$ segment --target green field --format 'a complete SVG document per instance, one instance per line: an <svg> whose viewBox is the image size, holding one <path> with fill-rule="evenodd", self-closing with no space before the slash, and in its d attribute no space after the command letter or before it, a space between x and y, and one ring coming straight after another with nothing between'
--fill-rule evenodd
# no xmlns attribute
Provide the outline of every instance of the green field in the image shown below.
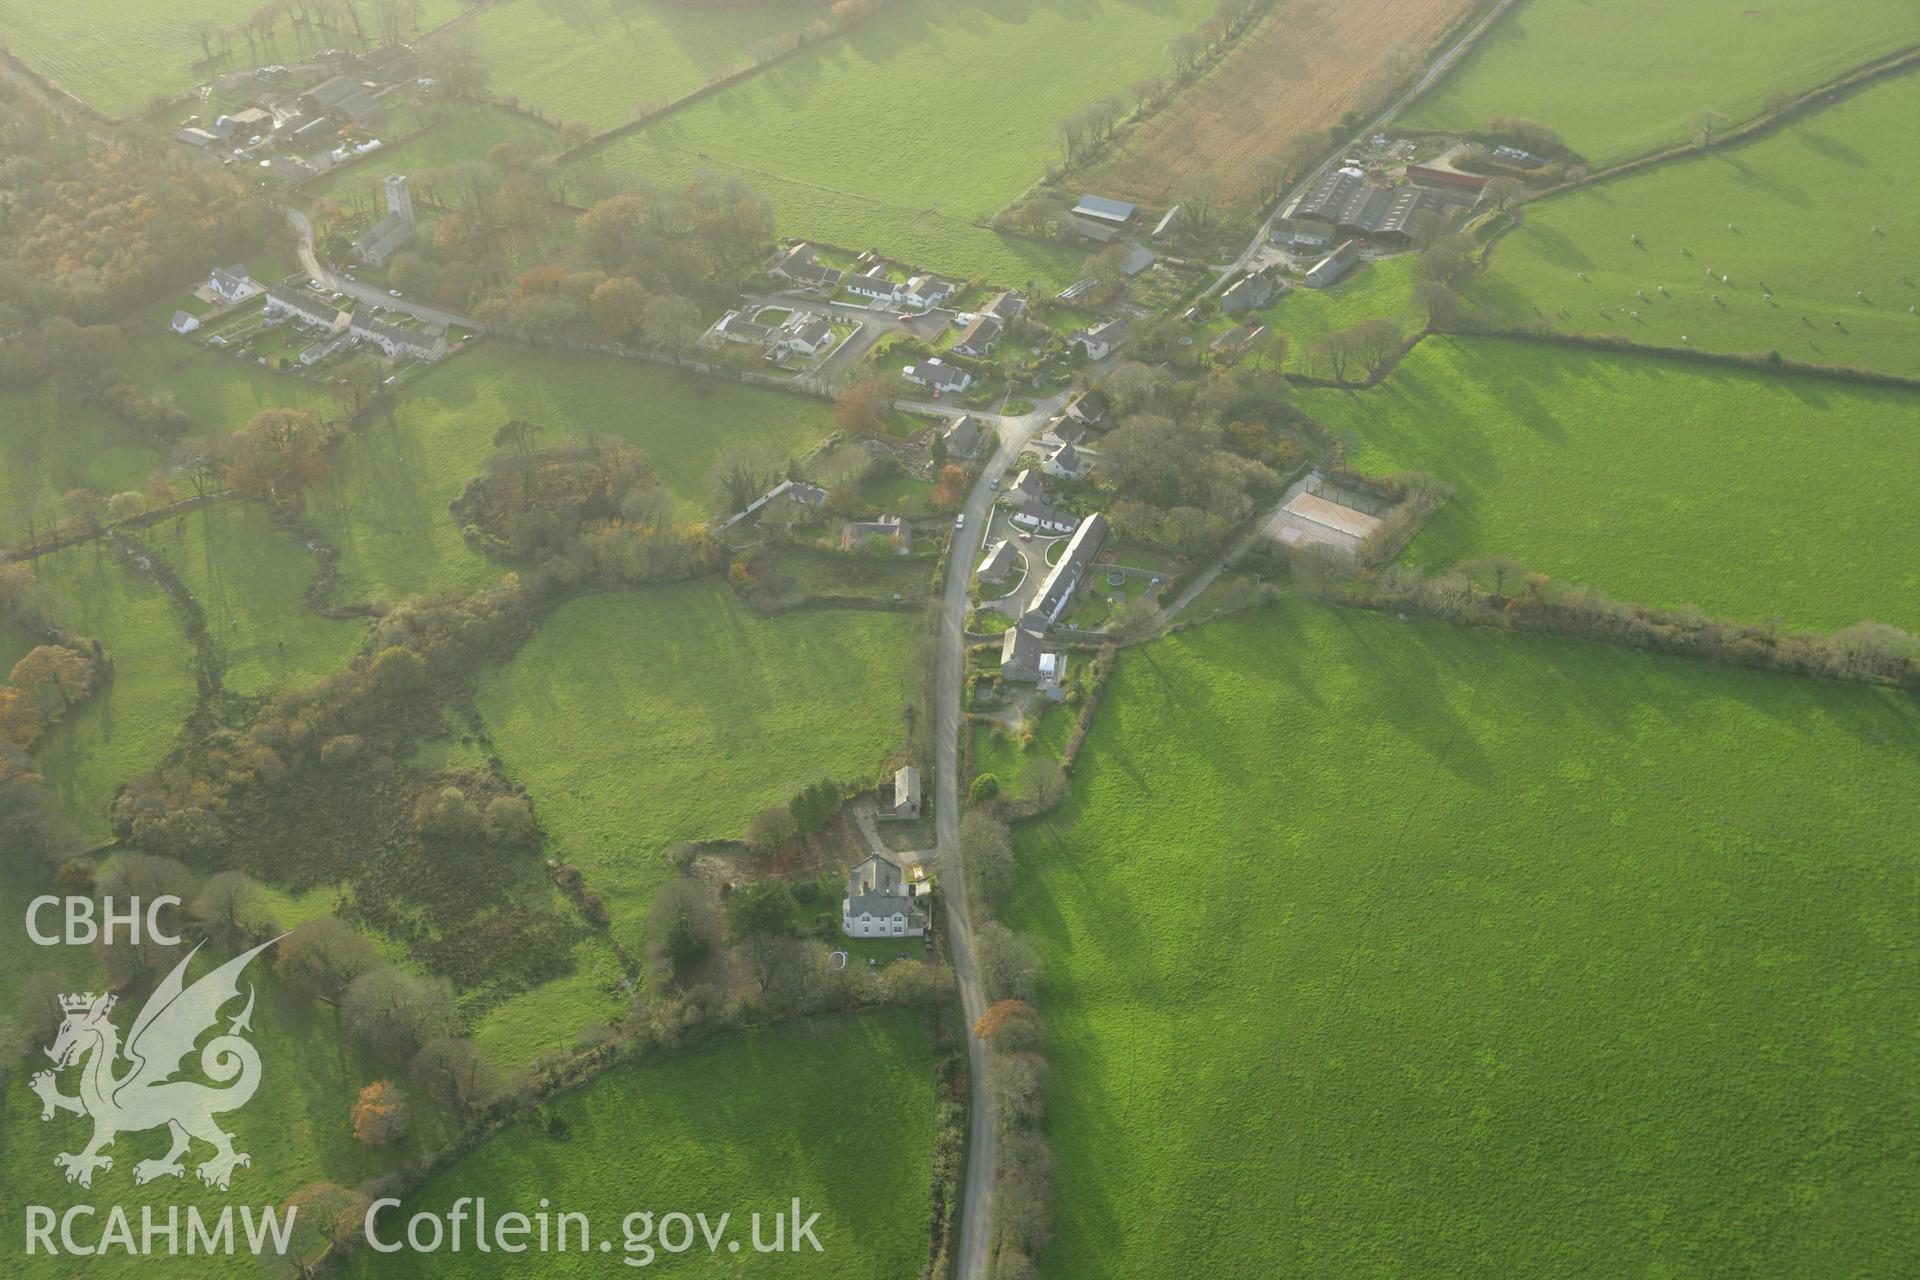
<svg viewBox="0 0 1920 1280"><path fill-rule="evenodd" d="M1070 281L1086 251L1015 240L975 227L1038 179L1055 154L1052 125L1098 98L1120 92L1143 75L1166 70L1166 42L1210 14L1213 6L1197 0L1161 0L1147 7L1097 0L1063 8L1033 0L970 0L940 5L908 0L862 24L843 39L822 45L594 153L585 163L630 171L670 185L705 168L733 168L773 200L783 232L861 249L872 247L930 269L1015 284Z"/></svg>
<svg viewBox="0 0 1920 1280"><path fill-rule="evenodd" d="M48 4L37 0L0 0L0 30L7 48L34 69L109 116L122 117L143 112L154 95L171 95L208 81L212 75L267 63L298 63L316 51L345 43L348 36L280 21L267 43L254 48L236 34L231 53L211 68L195 68L203 56L193 25L203 20L234 29L259 6L254 0L117 0L85 5ZM456 0L422 0L418 7L421 31L446 20L460 10ZM365 18L368 30L375 28L370 12Z"/></svg>
<svg viewBox="0 0 1920 1280"><path fill-rule="evenodd" d="M752 64L746 50L763 40L797 31L826 14L827 4L802 1L774 7L761 5L726 8L686 7L659 2L617 3L613 0L507 0L484 9L469 26L489 70L494 93L510 95L556 119L583 120L597 131L630 121L637 106L679 97L700 87L715 73Z"/></svg>
<svg viewBox="0 0 1920 1280"><path fill-rule="evenodd" d="M551 146L558 146L558 133L520 114L490 105L455 108L443 122L430 125L391 148L385 148L357 162L331 171L301 189L303 194L350 202L357 198L362 204L384 213L382 181L391 173L419 174L463 161L484 161L493 146L529 135L543 136ZM442 199L451 198L452 191L442 191Z"/></svg>
<svg viewBox="0 0 1920 1280"><path fill-rule="evenodd" d="M438 1274L579 1276L616 1274L625 1255L623 1219L633 1212L733 1214L728 1235L741 1242L741 1257L698 1249L677 1258L660 1253L653 1262L665 1274L688 1277L734 1276L751 1272L842 1280L893 1280L918 1274L928 1254L927 1203L934 1118L933 1065L923 1014L891 1010L748 1029L652 1066L620 1068L549 1105L568 1128L560 1139L523 1124L482 1145L427 1182L383 1227L424 1209L443 1214L460 1196L484 1196L492 1213L537 1212L540 1204L587 1215L595 1239L610 1239L613 1253L548 1252L531 1268L526 1259L494 1253L441 1254ZM771 1239L771 1215L798 1196L805 1216L817 1211L820 1250L760 1258L751 1250L751 1214L767 1214L762 1238ZM421 1258L405 1252L383 1257L362 1249L347 1274L372 1277L420 1275Z"/></svg>
<svg viewBox="0 0 1920 1280"><path fill-rule="evenodd" d="M819 777L872 778L906 733L899 714L906 692L903 672L918 625L912 614L817 609L758 620L714 580L578 599L560 608L512 662L482 678L477 701L508 773L534 794L551 856L577 864L606 902L622 942L636 948L650 899L673 871L663 854L677 840L739 836L752 816Z"/></svg>
<svg viewBox="0 0 1920 1280"><path fill-rule="evenodd" d="M469 478L482 470L499 426L516 417L545 426L542 444L561 444L571 432L611 433L644 450L688 519L706 515L712 469L729 445L746 442L797 455L835 429L827 402L687 374L648 363L496 345L459 356L412 382L394 414L353 435L336 454L335 478L309 507L342 553L342 583L350 598L400 599L430 589L474 586L496 579L501 569L468 547L446 507Z"/></svg>
<svg viewBox="0 0 1920 1280"><path fill-rule="evenodd" d="M1311 372L1313 343L1325 334L1350 327L1377 316L1398 319L1408 331L1418 328L1423 319L1413 301L1413 256L1406 255L1367 262L1331 289L1296 288L1265 310L1244 318L1221 315L1208 324L1202 336L1209 340L1241 323L1263 324L1288 338L1287 369L1292 372Z"/></svg>
<svg viewBox="0 0 1920 1280"><path fill-rule="evenodd" d="M1755 622L1776 615L1791 625L1831 630L1868 618L1912 628L1920 625L1920 528L1911 517L1911 493L1920 478L1915 393L1811 377L1774 377L1656 357L1629 357L1500 339L1431 338L1419 344L1379 387L1361 392L1301 390L1299 407L1356 442L1352 464L1376 475L1406 469L1429 471L1459 490L1410 548L1415 564L1438 569L1460 559L1503 554L1556 579L1597 586L1617 599L1659 605L1696 604L1710 615Z"/></svg>
<svg viewBox="0 0 1920 1280"><path fill-rule="evenodd" d="M1920 41L1920 11L1905 0L1799 0L1759 6L1748 0L1689 0L1684 5L1655 0L1525 0L1495 26L1475 50L1399 120L1410 129L1479 130L1493 116L1532 118L1559 131L1567 144L1598 166L1690 141L1701 111L1720 111L1737 124L1759 116L1770 94L1810 89L1889 52Z"/></svg>
<svg viewBox="0 0 1920 1280"><path fill-rule="evenodd" d="M124 781L158 766L177 743L196 699L192 652L168 595L151 581L127 571L101 541L42 557L34 563L35 576L62 593L58 621L83 636L99 639L115 663L111 683L68 714L35 750L36 763L63 808L90 839L106 837L111 802Z"/></svg>
<svg viewBox="0 0 1920 1280"><path fill-rule="evenodd" d="M237 1149L252 1156L251 1165L236 1170L227 1192L204 1186L190 1171L211 1149L196 1143L183 1179L164 1178L136 1187L132 1168L139 1160L163 1156L168 1143L164 1130L121 1134L111 1149L115 1167L97 1174L90 1192L67 1184L52 1156L81 1149L91 1129L90 1121L62 1113L42 1123L39 1100L27 1089L25 1072L15 1072L0 1119L0 1149L5 1151L9 1193L16 1201L62 1207L85 1202L102 1205L93 1232L105 1227L106 1204L123 1204L139 1232L141 1206L155 1205L164 1223L166 1207L194 1205L211 1218L227 1204L276 1205L303 1186L322 1179L352 1188L394 1168L404 1156L421 1154L444 1137L432 1112L417 1110L417 1132L396 1150L371 1150L353 1139L349 1110L360 1087L372 1079L396 1074L395 1064L368 1061L352 1049L335 1010L286 991L272 977L264 956L249 969L248 980L259 987L251 1039L261 1053L263 1086L247 1106L219 1117ZM88 1261L85 1270L100 1277L196 1278L211 1275L244 1277L261 1275L262 1263L243 1252L222 1258L185 1255L185 1221L180 1256L141 1257L119 1249ZM76 1266L68 1258L25 1258L21 1213L7 1214L0 1230L0 1247L19 1260L8 1274L32 1277L71 1276ZM102 989L102 977L76 974L85 989ZM130 1009L121 1024L123 1035L133 1016ZM71 1072L62 1087L73 1092Z"/></svg>
<svg viewBox="0 0 1920 1280"><path fill-rule="evenodd" d="M1920 169L1920 137L1908 124L1920 115L1920 76L1910 74L1874 86L1753 142L1577 190L1525 207L1525 221L1496 244L1477 290L1500 301L1512 321L1611 335L1666 346L1760 354L1772 349L1795 361L1920 374L1919 223L1903 184L1891 179Z"/></svg>
<svg viewBox="0 0 1920 1280"><path fill-rule="evenodd" d="M1046 1277L1507 1276L1894 1276L1907 1265L1920 1170L1914 1151L1917 906L1908 854L1920 811L1920 707L1890 693L1289 602L1125 653L1055 818L1022 830L1013 922L1044 944L1058 1234L1040 1269Z"/></svg>
<svg viewBox="0 0 1920 1280"><path fill-rule="evenodd" d="M347 665L366 635L363 621L326 619L308 609L304 593L318 566L317 559L254 504L226 503L192 512L177 523L163 523L148 535L149 544L162 554L205 610L209 635L225 662L224 687L228 692L252 698L283 688L303 686Z"/></svg>

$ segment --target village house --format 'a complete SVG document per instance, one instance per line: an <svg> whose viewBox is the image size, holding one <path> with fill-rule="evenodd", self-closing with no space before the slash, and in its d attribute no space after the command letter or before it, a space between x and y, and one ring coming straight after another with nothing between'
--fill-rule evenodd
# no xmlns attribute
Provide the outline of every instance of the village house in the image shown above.
<svg viewBox="0 0 1920 1280"><path fill-rule="evenodd" d="M979 453L985 438L977 418L970 414L964 414L949 423L940 434L948 458L970 460Z"/></svg>
<svg viewBox="0 0 1920 1280"><path fill-rule="evenodd" d="M253 297L260 291L260 286L250 278L244 265L236 263L228 267L215 269L210 273L206 287L215 298L222 302L231 304Z"/></svg>
<svg viewBox="0 0 1920 1280"><path fill-rule="evenodd" d="M1222 310L1229 313L1238 313L1261 309L1269 305L1280 292L1282 284L1277 267L1270 265L1244 276L1222 294L1220 305Z"/></svg>
<svg viewBox="0 0 1920 1280"><path fill-rule="evenodd" d="M794 245L779 255L769 270L769 276L787 281L810 291L825 293L838 288L845 277L844 271L822 266L817 262L817 250L813 245L802 242Z"/></svg>
<svg viewBox="0 0 1920 1280"><path fill-rule="evenodd" d="M1090 471L1092 466L1091 460L1071 443L1063 442L1043 459L1041 469L1044 474L1057 479L1073 481L1080 479Z"/></svg>
<svg viewBox="0 0 1920 1280"><path fill-rule="evenodd" d="M899 556L910 555L912 545L912 528L901 516L883 514L878 520L863 522L849 522L842 528L841 550L848 551L879 541L890 542Z"/></svg>
<svg viewBox="0 0 1920 1280"><path fill-rule="evenodd" d="M983 583L998 584L1003 582L1019 560L1019 552L1011 539L1001 539L995 541L976 568L976 578Z"/></svg>
<svg viewBox="0 0 1920 1280"><path fill-rule="evenodd" d="M1096 389L1085 392L1067 404L1063 412L1065 418L1079 423L1090 430L1105 430L1113 425L1111 406L1104 393Z"/></svg>
<svg viewBox="0 0 1920 1280"><path fill-rule="evenodd" d="M174 312L168 326L175 332L181 334L188 334L194 332L201 326L198 319L183 309L178 309Z"/></svg>
<svg viewBox="0 0 1920 1280"><path fill-rule="evenodd" d="M749 320L739 310L728 310L714 326L711 332L725 340L748 345L765 346L774 332L772 328Z"/></svg>
<svg viewBox="0 0 1920 1280"><path fill-rule="evenodd" d="M921 778L918 769L909 765L898 769L894 776L891 803L882 805L877 816L884 820L908 821L918 819L922 809Z"/></svg>
<svg viewBox="0 0 1920 1280"><path fill-rule="evenodd" d="M850 275L844 281L845 292L880 303L891 304L899 300L901 284L892 278L888 265L884 262L875 262L864 271Z"/></svg>
<svg viewBox="0 0 1920 1280"><path fill-rule="evenodd" d="M1312 288L1326 288L1337 282L1359 261L1358 244L1353 240L1347 240L1307 271L1303 277L1303 283Z"/></svg>
<svg viewBox="0 0 1920 1280"><path fill-rule="evenodd" d="M923 273L912 276L898 292L897 298L906 304L926 310L939 306L953 296L958 287L955 282L930 274Z"/></svg>
<svg viewBox="0 0 1920 1280"><path fill-rule="evenodd" d="M973 378L971 373L954 365L948 364L936 357L902 368L902 376L909 381L932 389L937 392L963 392L971 385Z"/></svg>
<svg viewBox="0 0 1920 1280"><path fill-rule="evenodd" d="M1065 654L1047 646L1043 630L1031 629L1023 622L1004 632L1000 669L1003 680L1009 683L1038 684L1045 690L1057 688L1065 672Z"/></svg>
<svg viewBox="0 0 1920 1280"><path fill-rule="evenodd" d="M1054 564L1033 597L1021 621L1021 628L1043 632L1058 621L1093 563L1105 539L1108 523L1103 515L1097 513L1081 521L1058 562Z"/></svg>
<svg viewBox="0 0 1920 1280"><path fill-rule="evenodd" d="M832 329L824 320L809 312L797 312L774 334L768 345L768 358L776 359L795 354L812 357L832 346L835 339Z"/></svg>
<svg viewBox="0 0 1920 1280"><path fill-rule="evenodd" d="M394 173L383 180L387 212L352 248L353 255L362 263L376 267L384 266L394 254L411 241L414 231L414 215L408 177Z"/></svg>
<svg viewBox="0 0 1920 1280"><path fill-rule="evenodd" d="M379 348L389 358L417 357L428 360L437 358L440 348L440 336L429 332L402 328L361 314L356 311L351 319L349 331L353 338L363 343Z"/></svg>
<svg viewBox="0 0 1920 1280"><path fill-rule="evenodd" d="M300 324L325 330L330 333L338 333L348 325L347 317L338 309L314 294L278 283L269 287L264 308L267 315L288 317Z"/></svg>
<svg viewBox="0 0 1920 1280"><path fill-rule="evenodd" d="M986 357L999 338L1004 328L1003 322L995 315L983 311L975 314L952 344L953 350L960 354L981 358Z"/></svg>
<svg viewBox="0 0 1920 1280"><path fill-rule="evenodd" d="M916 891L916 886L905 884L899 865L876 853L855 866L849 874L847 894L843 901L843 932L850 937L888 937L921 936L926 932L928 914L926 905Z"/></svg>
<svg viewBox="0 0 1920 1280"><path fill-rule="evenodd" d="M1088 359L1096 361L1106 358L1120 339L1122 331L1121 321L1110 319L1090 328L1076 331L1069 337L1069 346L1079 346L1085 353Z"/></svg>

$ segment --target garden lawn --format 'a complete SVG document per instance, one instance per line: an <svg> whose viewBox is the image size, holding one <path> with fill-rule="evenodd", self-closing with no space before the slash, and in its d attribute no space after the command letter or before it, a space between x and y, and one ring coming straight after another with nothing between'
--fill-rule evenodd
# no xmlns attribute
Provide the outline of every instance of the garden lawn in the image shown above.
<svg viewBox="0 0 1920 1280"><path fill-rule="evenodd" d="M139 1160L164 1156L168 1140L164 1130L122 1133L111 1150L115 1167L97 1174L90 1193L69 1185L53 1162L55 1153L80 1150L92 1123L62 1112L43 1124L38 1100L27 1088L28 1072L14 1072L0 1116L0 1149L5 1152L9 1194L29 1203L57 1206L101 1203L100 1217L80 1231L104 1229L107 1203L124 1206L138 1235L142 1206L153 1206L164 1224L167 1206L196 1206L212 1220L225 1205L277 1205L298 1189L322 1179L353 1188L395 1170L405 1158L423 1156L448 1137L432 1105L414 1107L416 1134L390 1149L367 1148L353 1138L350 1111L360 1087L376 1078L406 1079L403 1063L372 1062L353 1050L336 1011L286 990L271 976L269 952L251 965L245 980L259 989L250 1038L261 1054L263 1085L247 1105L219 1117L238 1150L251 1155L251 1164L235 1170L227 1192L205 1186L191 1170L211 1149L197 1142L186 1160L187 1176L134 1185L133 1167ZM163 1247L147 1258L118 1248L89 1260L84 1270L97 1277L195 1280L208 1276L258 1277L262 1264L243 1249L226 1257L186 1256L184 1233L179 1256L167 1256ZM0 1248L16 1259L8 1274L26 1278L71 1276L76 1269L69 1258L24 1256L23 1215L14 1212L0 1226ZM124 1034L144 997L129 994L115 1019ZM94 974L81 989L104 989L104 979ZM72 1093L74 1072L61 1080L65 1091Z"/></svg>
<svg viewBox="0 0 1920 1280"><path fill-rule="evenodd" d="M317 559L255 504L225 503L193 511L178 521L159 524L146 535L147 541L165 558L205 610L209 636L225 662L223 688L244 698L257 698L281 688L303 686L345 666L362 644L367 629L361 620L324 618L307 607L306 591L318 567Z"/></svg>
<svg viewBox="0 0 1920 1280"><path fill-rule="evenodd" d="M1513 320L1667 346L1758 354L1774 350L1797 362L1869 368L1920 376L1920 287L1920 218L1898 178L1920 169L1920 75L1910 74L1875 85L1754 141L1575 190L1525 207L1524 221L1495 245L1475 292L1496 298Z"/></svg>
<svg viewBox="0 0 1920 1280"><path fill-rule="evenodd" d="M297 63L318 50L349 43L349 35L279 22L268 42L254 49L236 34L230 53L211 67L196 67L203 55L193 25L204 20L232 30L259 6L252 0L105 0L90 4L52 4L39 0L0 0L0 30L10 51L40 73L108 115L119 118L144 112L153 96L174 94L208 81L212 75L267 63ZM457 0L421 0L418 29L424 31L459 12Z"/></svg>
<svg viewBox="0 0 1920 1280"><path fill-rule="evenodd" d="M1760 116L1770 94L1810 89L1889 52L1920 41L1920 11L1907 0L1844 0L1756 5L1750 0L1612 0L1524 0L1491 29L1472 53L1399 119L1406 128L1477 131L1494 115L1535 119L1559 131L1567 144L1598 166L1691 141L1703 110L1718 111L1738 123Z"/></svg>
<svg viewBox="0 0 1920 1280"><path fill-rule="evenodd" d="M61 593L56 620L83 636L100 640L115 665L111 682L67 715L34 751L36 763L63 809L91 840L108 836L110 806L122 783L159 765L177 743L196 700L193 653L173 605L160 586L127 570L104 543L98 541L35 560L34 575Z"/></svg>
<svg viewBox="0 0 1920 1280"><path fill-rule="evenodd" d="M756 812L788 801L801 786L820 778L871 780L903 738L904 671L919 628L914 614L814 609L762 620L751 614L716 580L705 581L576 599L558 610L510 663L482 677L477 702L507 773L532 794L553 856L579 866L608 907L619 939L637 954L651 897L674 871L664 855L676 841L740 836Z"/></svg>
<svg viewBox="0 0 1920 1280"><path fill-rule="evenodd" d="M1031 744L1023 744L1013 732L994 722L978 718L972 722L972 774L974 779L992 773L999 785L999 796L1011 799L1026 799L1030 792L1026 771L1035 759L1057 764L1062 757L1078 715L1078 710L1061 704L1045 703L1036 710L1039 717Z"/></svg>
<svg viewBox="0 0 1920 1280"><path fill-rule="evenodd" d="M1412 562L1436 570L1461 559L1503 554L1556 579L1593 585L1617 599L1663 606L1696 604L1709 615L1756 622L1775 615L1791 625L1832 631L1867 618L1920 629L1920 528L1911 517L1911 496L1920 478L1920 394L1823 378L1770 376L1658 357L1633 357L1503 339L1430 338L1420 343L1383 383L1369 391L1301 390L1298 407L1354 441L1351 464L1375 475L1410 469L1430 472L1459 490L1411 544Z"/></svg>
<svg viewBox="0 0 1920 1280"><path fill-rule="evenodd" d="M740 1243L741 1256L699 1248L676 1259L661 1252L651 1260L676 1277L734 1276L753 1270L837 1280L892 1280L919 1273L929 1248L927 1203L934 1124L933 1066L923 1015L899 1009L781 1023L739 1032L649 1066L616 1068L545 1108L564 1129L555 1137L530 1122L510 1127L456 1161L379 1221L383 1232L419 1211L445 1213L460 1196L485 1197L490 1213L538 1212L540 1204L586 1215L596 1239L610 1239L614 1252L547 1252L537 1266L542 1276L605 1276L624 1257L638 1266L644 1255L627 1253L622 1220L635 1211L732 1214L727 1235ZM771 1241L773 1215L788 1212L795 1196L805 1216L817 1212L818 1253L806 1247L752 1267L751 1216L766 1214L762 1238ZM423 1260L409 1251L383 1256L363 1249L352 1257L346 1274L365 1277L418 1276ZM517 1276L528 1270L524 1257L468 1251L459 1256L462 1277Z"/></svg>
<svg viewBox="0 0 1920 1280"><path fill-rule="evenodd" d="M1166 42L1212 14L1205 0L1159 0L1144 6L1101 0L1061 7L1035 0L968 0L939 4L910 0L874 16L838 40L824 43L589 155L586 163L636 173L670 186L709 167L735 170L773 201L782 231L858 249L871 248L928 269L1012 285L1070 282L1088 249L1020 241L975 227L1033 184L1057 155L1052 126L1092 102L1166 69Z"/></svg>
<svg viewBox="0 0 1920 1280"><path fill-rule="evenodd" d="M384 148L363 159L331 171L302 189L304 194L331 199L385 214L383 179L392 172L413 175L416 185L424 172L466 161L484 161L493 146L532 134L546 139L550 146L558 147L557 131L523 115L492 105L451 108L443 121L429 125L395 146ZM429 196L450 203L458 203L450 183L446 188L414 186L415 199L423 200Z"/></svg>
<svg viewBox="0 0 1920 1280"><path fill-rule="evenodd" d="M688 7L651 0L636 3L590 0L559 4L546 0L506 0L485 9L468 24L479 53L490 70L493 92L515 97L555 119L583 120L597 131L626 123L640 105L678 98L702 86L715 74L753 64L747 50L760 42L798 31L826 13L827 4L795 3L772 7Z"/></svg>
<svg viewBox="0 0 1920 1280"><path fill-rule="evenodd" d="M1618 650L1318 607L1294 600L1123 653L1060 810L1017 835L1021 869L1010 920L1043 944L1058 1233L1039 1271L1044 1277L1606 1275L1823 1277L1903 1272L1920 1180L1914 1145L1919 913L1908 854L1920 812L1920 709L1911 697Z"/></svg>
<svg viewBox="0 0 1920 1280"><path fill-rule="evenodd" d="M595 431L617 436L645 451L688 520L708 515L708 479L726 448L749 443L797 457L836 428L827 402L705 378L647 363L490 344L457 356L411 382L393 414L354 434L335 454L335 476L309 507L341 552L342 587L347 596L397 600L428 589L473 587L496 579L504 568L469 548L446 506L484 466L498 428L517 417L544 426L543 444L561 444L572 432Z"/></svg>

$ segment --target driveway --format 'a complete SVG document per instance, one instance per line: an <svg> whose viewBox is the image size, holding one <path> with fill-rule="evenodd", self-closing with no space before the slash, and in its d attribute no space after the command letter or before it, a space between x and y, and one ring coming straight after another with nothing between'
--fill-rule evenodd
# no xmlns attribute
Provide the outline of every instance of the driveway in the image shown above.
<svg viewBox="0 0 1920 1280"><path fill-rule="evenodd" d="M486 327L470 317L393 296L386 291L351 279L326 267L317 256L311 223L303 211L287 206L286 215L298 238L297 250L300 261L309 278L322 282L328 289L345 294L361 302L403 313L433 324L482 330Z"/></svg>

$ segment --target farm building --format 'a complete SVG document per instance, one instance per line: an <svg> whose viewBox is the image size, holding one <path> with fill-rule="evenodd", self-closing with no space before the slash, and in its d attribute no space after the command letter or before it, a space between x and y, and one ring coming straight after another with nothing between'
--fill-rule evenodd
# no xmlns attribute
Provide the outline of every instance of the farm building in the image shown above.
<svg viewBox="0 0 1920 1280"><path fill-rule="evenodd" d="M1067 229L1086 240L1102 244L1111 243L1118 238L1119 232L1113 227L1076 218L1067 218L1066 223Z"/></svg>
<svg viewBox="0 0 1920 1280"><path fill-rule="evenodd" d="M1284 216L1287 221L1323 223L1347 234L1403 242L1409 239L1417 215L1425 212L1441 217L1459 207L1472 203L1473 194L1458 189L1412 185L1390 186L1369 183L1358 169L1346 168L1333 171L1289 207Z"/></svg>
<svg viewBox="0 0 1920 1280"><path fill-rule="evenodd" d="M894 776L891 803L883 806L878 816L884 819L901 820L914 820L921 816L922 801L920 772L914 766L905 766L896 771Z"/></svg>
<svg viewBox="0 0 1920 1280"><path fill-rule="evenodd" d="M1182 207L1176 204L1166 212L1156 225L1151 233L1150 238L1157 242L1162 240L1169 235L1178 225L1182 215Z"/></svg>
<svg viewBox="0 0 1920 1280"><path fill-rule="evenodd" d="M1308 270L1303 277L1303 283L1312 288L1326 288L1337 282L1359 261L1357 241L1347 240Z"/></svg>
<svg viewBox="0 0 1920 1280"><path fill-rule="evenodd" d="M1450 186L1459 188L1464 191L1477 193L1488 182L1485 177L1434 164L1430 165L1409 165L1405 173L1409 181L1438 186Z"/></svg>
<svg viewBox="0 0 1920 1280"><path fill-rule="evenodd" d="M1131 223L1137 212L1137 205L1098 196L1084 194L1071 211L1075 216L1116 227L1125 227Z"/></svg>
<svg viewBox="0 0 1920 1280"><path fill-rule="evenodd" d="M849 874L847 894L843 901L843 933L855 937L919 936L926 932L927 911L912 886L904 882L899 865L876 853L856 865Z"/></svg>

